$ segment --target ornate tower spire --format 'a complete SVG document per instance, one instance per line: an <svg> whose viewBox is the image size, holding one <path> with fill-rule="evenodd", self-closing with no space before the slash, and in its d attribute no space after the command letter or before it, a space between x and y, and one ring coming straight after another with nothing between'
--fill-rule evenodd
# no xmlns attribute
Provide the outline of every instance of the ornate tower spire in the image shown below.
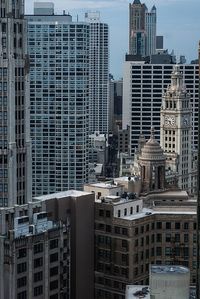
<svg viewBox="0 0 200 299"><path fill-rule="evenodd" d="M178 185L180 188L191 192L191 186L193 185L191 181L192 163L192 150L191 146L192 142L191 137L191 123L192 119L190 103L190 96L187 92L184 84L183 77L181 70L179 65L175 65L173 71L171 75L171 85L167 89L163 97L161 112L161 116L160 141L162 147L167 157L166 162L166 170L169 172L171 179L174 175L174 179L178 178ZM175 184L175 180L168 183Z"/></svg>

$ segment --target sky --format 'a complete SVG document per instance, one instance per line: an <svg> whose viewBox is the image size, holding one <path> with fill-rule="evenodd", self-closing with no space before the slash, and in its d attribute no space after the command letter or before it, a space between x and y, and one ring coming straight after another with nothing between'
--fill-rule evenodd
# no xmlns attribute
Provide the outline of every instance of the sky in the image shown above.
<svg viewBox="0 0 200 299"><path fill-rule="evenodd" d="M198 43L200 39L200 0L147 0L141 2L146 4L149 10L154 4L157 9L157 35L164 35L164 47L170 51L174 49L176 56L185 55L188 63L193 59L197 59ZM64 10L72 15L74 21L76 21L78 16L79 21L84 21L84 13L88 11L100 11L102 22L108 23L110 32L110 71L116 80L123 76L123 64L125 55L128 51L128 36L129 6L129 0L56 0L52 1L43 0L43 2L54 2L55 6L55 13L60 13ZM25 7L26 13L30 14L33 13L33 6L34 0L25 0Z"/></svg>

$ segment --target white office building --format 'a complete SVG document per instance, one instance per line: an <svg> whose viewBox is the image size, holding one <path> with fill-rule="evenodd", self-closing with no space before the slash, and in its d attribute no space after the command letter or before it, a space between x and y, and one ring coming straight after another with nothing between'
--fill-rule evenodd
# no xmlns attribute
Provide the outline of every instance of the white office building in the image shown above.
<svg viewBox="0 0 200 299"><path fill-rule="evenodd" d="M31 117L30 121L32 144L33 180L33 194L37 196L70 189L82 189L84 183L87 182L88 172L88 160L89 100L89 91L88 87L89 75L89 25L85 23L72 22L72 17L63 13L63 15L55 15L51 3L47 6L47 2L43 8L38 9L38 3L35 3L35 14L26 16L28 23L28 40L30 63L30 85Z"/></svg>
<svg viewBox="0 0 200 299"><path fill-rule="evenodd" d="M89 49L89 130L91 135L96 131L104 134L108 132L109 90L108 92L109 86L109 32L108 25L100 21L100 12L87 12L85 15L85 20L89 25L90 44Z"/></svg>
<svg viewBox="0 0 200 299"><path fill-rule="evenodd" d="M124 84L123 93L123 126L124 130L129 124L130 128L130 149L132 156L137 147L139 138L141 134L148 138L150 137L150 130L152 126L155 128L155 136L158 141L160 140L160 112L162 101L162 96L171 82L171 75L173 68L173 64L147 64L143 61L125 61L124 68L124 76L123 80ZM187 92L190 93L191 117L191 140L193 147L197 147L198 141L198 88L199 84L198 71L198 64L183 64L179 67L183 77L183 83L186 87Z"/></svg>
<svg viewBox="0 0 200 299"><path fill-rule="evenodd" d="M16 1L7 0L0 2L0 19L1 23L0 30L1 39L0 48L0 207L10 207L16 204L21 205L31 200L31 149L29 125L29 92L28 87L29 81L29 69L27 57L27 46L26 23L24 19L24 5L22 0Z"/></svg>

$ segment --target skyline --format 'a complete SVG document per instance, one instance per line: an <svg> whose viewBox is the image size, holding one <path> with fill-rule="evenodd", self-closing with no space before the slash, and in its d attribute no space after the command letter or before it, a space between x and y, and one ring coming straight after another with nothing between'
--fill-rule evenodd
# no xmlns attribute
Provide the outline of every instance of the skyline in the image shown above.
<svg viewBox="0 0 200 299"><path fill-rule="evenodd" d="M200 38L200 20L198 13L200 10L200 0L192 0L188 1L184 0L147 0L141 2L146 4L149 10L154 4L157 9L157 35L164 35L164 48L168 48L170 52L174 49L176 56L185 55L188 63L192 60L197 59L198 47L198 42ZM79 21L84 21L84 13L91 10L94 11L98 10L101 14L101 21L109 24L110 31L110 71L116 80L123 76L123 67L124 57L128 49L128 32L129 10L129 4L134 1L122 0L70 0L62 1L64 0L44 1L42 2L54 2L56 13L60 13L64 10L72 15L74 21L76 21L78 14ZM32 14L34 0L25 1L26 14ZM120 15L120 19L115 16ZM185 16L187 16L187 21L185 21Z"/></svg>

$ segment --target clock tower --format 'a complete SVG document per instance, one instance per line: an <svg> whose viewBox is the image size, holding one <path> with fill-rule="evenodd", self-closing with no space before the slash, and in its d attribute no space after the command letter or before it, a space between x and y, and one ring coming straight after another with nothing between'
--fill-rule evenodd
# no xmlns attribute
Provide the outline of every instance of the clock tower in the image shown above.
<svg viewBox="0 0 200 299"><path fill-rule="evenodd" d="M160 142L166 156L166 178L169 183L178 183L178 187L191 193L192 177L192 149L191 130L192 112L190 104L190 96L187 92L183 82L183 77L179 66L175 64L171 77L171 85L167 89L163 97L161 111L161 120Z"/></svg>

